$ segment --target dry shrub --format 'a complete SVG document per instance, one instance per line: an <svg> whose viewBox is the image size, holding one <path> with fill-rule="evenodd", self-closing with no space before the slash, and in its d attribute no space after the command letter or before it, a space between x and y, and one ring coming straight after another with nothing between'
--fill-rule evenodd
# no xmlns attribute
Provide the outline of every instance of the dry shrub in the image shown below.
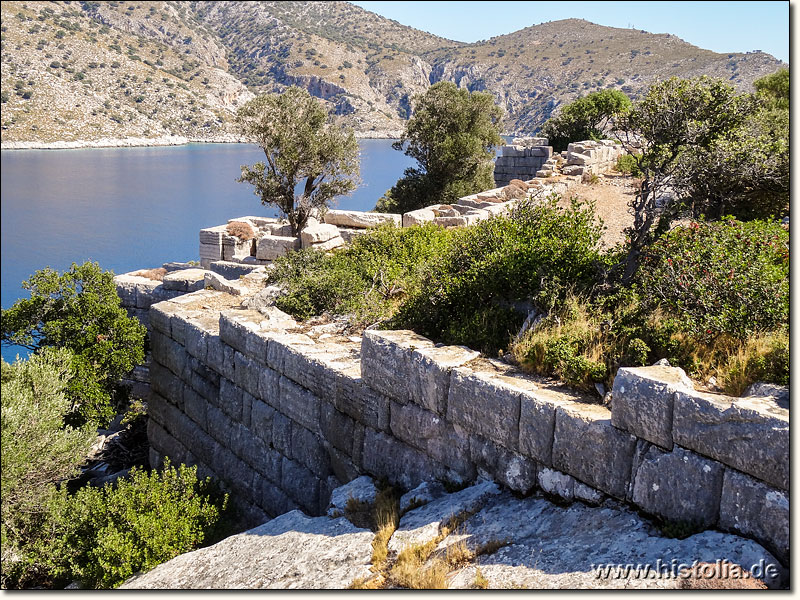
<svg viewBox="0 0 800 600"><path fill-rule="evenodd" d="M434 559L428 566L426 563L433 553L442 537L441 535L434 539L424 543L407 546L398 554L397 558L390 571L390 580L396 586L408 589L446 589L447 585L445 577L449 571L448 565L444 559Z"/></svg>
<svg viewBox="0 0 800 600"><path fill-rule="evenodd" d="M691 569L681 571L680 588L700 590L705 589L767 589L766 585L760 580L755 578L748 572L738 565L726 562L718 562L714 563L699 563Z"/></svg>
<svg viewBox="0 0 800 600"><path fill-rule="evenodd" d="M388 543L399 522L399 505L396 491L390 487L386 487L378 492L375 503L373 522L376 533L372 543L373 552L371 561L374 570L380 571L385 567L388 556Z"/></svg>
<svg viewBox="0 0 800 600"><path fill-rule="evenodd" d="M164 276L167 274L167 269L163 268L158 268L136 271L133 275L146 278L157 281L162 281Z"/></svg>
<svg viewBox="0 0 800 600"><path fill-rule="evenodd" d="M519 179L512 179L509 183L510 188L511 187L515 187L525 191L529 188L529 184Z"/></svg>
<svg viewBox="0 0 800 600"><path fill-rule="evenodd" d="M477 568L475 574L475 578L473 584L475 588L480 589L488 589L489 583L488 579L485 578L482 573L480 568Z"/></svg>
<svg viewBox="0 0 800 600"><path fill-rule="evenodd" d="M254 239L255 233L253 229L248 223L235 221L230 223L226 227L226 232L230 235L236 237L241 241L248 241Z"/></svg>

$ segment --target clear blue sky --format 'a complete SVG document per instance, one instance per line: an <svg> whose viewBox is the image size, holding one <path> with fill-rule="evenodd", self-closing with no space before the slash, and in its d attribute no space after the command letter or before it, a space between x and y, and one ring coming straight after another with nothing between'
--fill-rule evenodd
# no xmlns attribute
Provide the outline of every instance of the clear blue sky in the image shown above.
<svg viewBox="0 0 800 600"><path fill-rule="evenodd" d="M498 1L461 1L457 2L417 1L390 2L386 1L355 1L356 5L406 25L457 41L473 42L512 32L534 24L568 18L582 18L601 25L616 27L632 27L654 33L671 33L694 45L721 53L761 50L789 63L789 1L672 1L619 1L615 2L557 1L522 2Z"/></svg>

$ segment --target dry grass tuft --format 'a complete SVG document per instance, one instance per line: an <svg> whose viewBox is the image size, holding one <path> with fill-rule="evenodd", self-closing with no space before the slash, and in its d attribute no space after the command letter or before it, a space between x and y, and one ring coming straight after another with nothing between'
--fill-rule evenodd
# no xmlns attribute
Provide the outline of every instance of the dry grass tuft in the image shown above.
<svg viewBox="0 0 800 600"><path fill-rule="evenodd" d="M480 589L488 589L489 583L488 579L485 578L479 568L476 569L475 578L473 584L475 588Z"/></svg>
<svg viewBox="0 0 800 600"><path fill-rule="evenodd" d="M255 233L253 229L249 224L242 222L235 221L230 223L226 227L226 231L229 235L237 237L241 241L248 241L255 238Z"/></svg>
<svg viewBox="0 0 800 600"><path fill-rule="evenodd" d="M164 276L167 274L167 269L163 268L157 268L145 270L137 271L133 275L146 278L157 281L162 281Z"/></svg>

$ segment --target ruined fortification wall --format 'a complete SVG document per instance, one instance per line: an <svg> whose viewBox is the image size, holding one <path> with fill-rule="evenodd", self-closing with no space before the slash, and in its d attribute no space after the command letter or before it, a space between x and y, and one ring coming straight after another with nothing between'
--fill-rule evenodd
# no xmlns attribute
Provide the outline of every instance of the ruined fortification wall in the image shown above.
<svg viewBox="0 0 800 600"><path fill-rule="evenodd" d="M633 504L650 515L732 531L758 540L786 562L788 555L788 410L770 398L733 398L696 392L680 370L662 366L621 369L615 380L611 410L567 390L517 373L503 362L478 358L477 353L461 347L439 346L409 331L366 331L363 338L342 336L326 325L301 331L293 321L274 309L261 312L240 308L239 299L219 291L201 290L152 305L150 315L152 356L149 436L153 465L168 455L173 461L199 465L201 471L223 480L255 521L300 507L311 515L323 514L333 488L365 473L408 489L423 481L466 482L483 475L523 494L537 488L562 498L596 504L608 496Z"/></svg>

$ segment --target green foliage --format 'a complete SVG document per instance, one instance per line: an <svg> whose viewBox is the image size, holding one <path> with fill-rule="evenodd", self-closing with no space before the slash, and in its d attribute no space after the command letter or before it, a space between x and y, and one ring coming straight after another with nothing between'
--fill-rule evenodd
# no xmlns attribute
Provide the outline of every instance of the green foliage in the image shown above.
<svg viewBox="0 0 800 600"><path fill-rule="evenodd" d="M762 104L769 108L789 109L790 73L788 68L783 68L778 71L770 75L760 78L753 83L757 91L757 95Z"/></svg>
<svg viewBox="0 0 800 600"><path fill-rule="evenodd" d="M638 177L642 174L635 156L628 154L624 154L619 157L615 166L616 170L622 173L636 177Z"/></svg>
<svg viewBox="0 0 800 600"><path fill-rule="evenodd" d="M724 335L744 339L756 332L773 330L788 322L789 308L789 234L777 224L756 221L744 223L729 218L719 222L693 222L689 227L677 228L654 244L645 259L646 268L641 271L638 281L645 305L653 311L657 306L680 321L681 329L699 340Z"/></svg>
<svg viewBox="0 0 800 600"><path fill-rule="evenodd" d="M488 353L507 347L511 335L516 332L526 315L516 307L534 302L540 305L565 297L568 284L579 289L591 286L595 280L602 260L598 247L601 227L595 220L593 207L573 199L570 208L562 209L557 206L557 196L545 200L521 200L510 216L493 218L470 227L455 230L445 251L428 265L422 274L419 287L402 306L391 325L413 329L419 333L447 343L465 344Z"/></svg>
<svg viewBox="0 0 800 600"><path fill-rule="evenodd" d="M51 540L47 525L48 505L55 493L55 484L75 476L96 435L88 425L77 429L64 425L63 420L71 404L65 392L72 375L71 354L65 349L44 348L26 360L19 360L12 365L2 362L2 448L0 476L2 483L2 518L0 534L2 541L2 587L16 587L38 581L44 569L43 558L33 547L38 544L47 545Z"/></svg>
<svg viewBox="0 0 800 600"><path fill-rule="evenodd" d="M436 254L450 235L449 231L429 225L423 227L403 228L384 226L356 238L350 246L330 255L311 249L291 253L275 261L275 267L270 273L270 282L283 284L287 293L276 300L278 307L298 318L304 319L325 313L336 315L350 315L353 323L366 325L386 319L391 315L400 301L415 287L418 274L432 255Z"/></svg>
<svg viewBox="0 0 800 600"><path fill-rule="evenodd" d="M541 134L547 138L554 151L559 152L567 149L568 143L586 140L598 140L604 137L604 130L610 121L630 110L631 102L627 95L620 91L608 89L591 93L563 107L558 115L548 120L541 129Z"/></svg>
<svg viewBox="0 0 800 600"><path fill-rule="evenodd" d="M274 205L288 217L294 234L298 234L314 211L323 211L336 196L349 193L356 188L355 180L359 171L359 147L352 130L344 129L332 122L326 109L304 89L293 86L279 94L271 94L258 96L239 109L236 120L240 131L262 148L267 162L259 162L252 166L243 165L239 181L252 184L263 205ZM302 193L295 193L301 183Z"/></svg>
<svg viewBox="0 0 800 600"><path fill-rule="evenodd" d="M401 138L392 146L418 161L418 167L406 169L404 176L381 200L376 208L381 211L404 212L432 204L448 204L463 196L493 187L493 167L494 147L503 142L500 134L501 108L495 105L493 95L460 89L453 82L438 82L429 88L425 94L414 98L414 111Z"/></svg>
<svg viewBox="0 0 800 600"><path fill-rule="evenodd" d="M213 487L211 481L198 479L195 467L171 467L168 462L160 472L148 472L133 468L129 477L118 481L116 488L108 484L102 488L84 487L70 497L63 489L51 505L51 517L60 534L51 545L52 556L51 565L56 575L76 578L91 588L110 588L118 586L135 573L148 570L180 554L194 549L215 532L213 528L227 508L227 495L223 496Z"/></svg>
<svg viewBox="0 0 800 600"><path fill-rule="evenodd" d="M61 274L49 268L38 271L22 284L24 289L30 290L31 298L18 300L11 308L2 311L2 343L17 344L32 349L51 347L68 348L73 354L71 379L66 393L73 404L66 421L76 426L91 421L101 425L107 423L114 414L114 400L124 399L124 391L118 388L118 381L144 359L145 328L135 319L128 317L117 295L112 273L102 271L96 263L87 262L82 265L73 264L69 271Z"/></svg>

